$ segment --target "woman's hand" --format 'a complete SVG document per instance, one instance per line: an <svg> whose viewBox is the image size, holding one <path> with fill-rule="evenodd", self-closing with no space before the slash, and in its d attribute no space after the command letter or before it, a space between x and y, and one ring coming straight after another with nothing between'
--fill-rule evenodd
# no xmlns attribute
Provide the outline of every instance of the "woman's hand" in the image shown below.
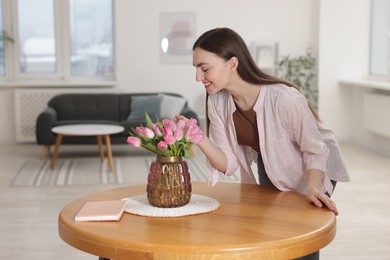
<svg viewBox="0 0 390 260"><path fill-rule="evenodd" d="M225 153L216 145L212 142L211 142L209 138L205 135L204 139L196 145L198 145L198 146L207 158L210 163L213 167L217 169L221 172L226 172L227 166L227 159ZM181 120L188 121L189 119L181 115L177 115L174 117L178 120Z"/></svg>
<svg viewBox="0 0 390 260"><path fill-rule="evenodd" d="M323 174L321 171L312 169L308 171L308 182L306 194L307 198L314 203L317 207L322 207L324 203L325 204L329 210L333 211L337 216L339 213L335 204L327 195L323 193L321 188L323 184Z"/></svg>
<svg viewBox="0 0 390 260"><path fill-rule="evenodd" d="M177 120L181 120L188 121L189 119L182 115L175 115L175 117Z"/></svg>

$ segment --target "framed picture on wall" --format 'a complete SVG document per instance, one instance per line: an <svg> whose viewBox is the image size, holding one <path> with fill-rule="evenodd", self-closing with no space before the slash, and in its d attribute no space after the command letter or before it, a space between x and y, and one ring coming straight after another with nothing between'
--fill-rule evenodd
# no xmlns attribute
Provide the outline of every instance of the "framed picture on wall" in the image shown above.
<svg viewBox="0 0 390 260"><path fill-rule="evenodd" d="M276 43L269 44L259 43L252 43L251 48L252 56L258 67L267 73L268 73L275 76L277 75L278 59L278 44Z"/></svg>
<svg viewBox="0 0 390 260"><path fill-rule="evenodd" d="M192 46L196 39L196 13L185 12L183 13L160 13L160 59L162 63L185 63L192 64Z"/></svg>

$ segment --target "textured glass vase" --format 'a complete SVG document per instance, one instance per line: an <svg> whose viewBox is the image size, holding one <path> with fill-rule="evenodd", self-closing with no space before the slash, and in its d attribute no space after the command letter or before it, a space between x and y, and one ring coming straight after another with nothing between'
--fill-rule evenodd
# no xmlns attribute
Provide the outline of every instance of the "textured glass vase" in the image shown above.
<svg viewBox="0 0 390 260"><path fill-rule="evenodd" d="M166 157L156 156L156 160L151 164L148 177L147 190L147 194L148 200L151 205L156 207L167 208L182 207L190 202L192 188L190 175L186 161L183 160L181 156Z"/></svg>

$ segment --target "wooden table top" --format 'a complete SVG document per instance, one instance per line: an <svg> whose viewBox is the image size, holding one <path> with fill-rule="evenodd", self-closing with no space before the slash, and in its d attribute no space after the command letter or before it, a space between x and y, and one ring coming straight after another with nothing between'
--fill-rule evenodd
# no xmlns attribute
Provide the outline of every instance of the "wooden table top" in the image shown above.
<svg viewBox="0 0 390 260"><path fill-rule="evenodd" d="M83 251L99 256L115 259L223 259L291 259L317 251L331 242L336 235L336 218L334 213L324 208L318 208L314 206L306 199L304 195L292 192L280 192L274 189L247 184L221 182L210 188L206 183L193 183L193 193L205 195L218 200L222 206L213 212L196 215L174 218L156 218L139 216L125 213L119 222L75 222L74 218L85 202L112 199L118 199L146 193L146 184L118 188L88 195L72 202L63 208L58 219L58 228L60 237L70 245Z"/></svg>

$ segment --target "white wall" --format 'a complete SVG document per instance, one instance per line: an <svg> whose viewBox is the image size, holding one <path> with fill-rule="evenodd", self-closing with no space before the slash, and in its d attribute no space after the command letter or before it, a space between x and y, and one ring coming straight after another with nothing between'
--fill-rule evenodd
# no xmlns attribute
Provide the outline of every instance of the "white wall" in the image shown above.
<svg viewBox="0 0 390 260"><path fill-rule="evenodd" d="M240 33L247 42L278 42L281 55L302 53L308 44L317 42L317 14L318 1L308 0L246 0L242 1L230 0L216 0L212 1L200 0L191 2L179 0L155 1L147 0L141 1L115 0L116 6L118 84L112 91L128 91L132 92L149 91L171 91L180 93L188 98L190 106L196 110L202 117L204 113L204 88L195 81L195 72L191 64L161 64L159 58L159 13L164 12L195 12L197 17L197 34L199 35L206 30L221 26L231 27ZM14 125L14 119L13 88L0 87L0 144L15 142Z"/></svg>
<svg viewBox="0 0 390 260"><path fill-rule="evenodd" d="M353 84L344 85L340 84L339 79L357 81L364 79L368 74L370 23L370 0L345 0L341 1L335 0L320 0L319 44L319 83L320 99L319 106L320 114L325 124L334 131L339 139L350 140L385 154L390 155L390 139L386 137L371 132L365 128L363 118L364 110L363 101L364 93L375 91L369 88L363 88ZM388 111L383 111L383 114L374 114L382 120L388 120ZM384 95L389 95L389 91L385 92L381 91Z"/></svg>
<svg viewBox="0 0 390 260"><path fill-rule="evenodd" d="M367 129L365 125L365 121L364 116L366 108L364 106L364 97L365 93L375 93L383 96L388 98L390 95L390 91L381 91L375 90L368 88L363 88L351 85L347 86L341 86L346 92L351 93L354 101L353 106L354 115L353 115L351 140L362 145L366 147L387 155L390 156L390 139L388 136L389 133L386 133L386 135L376 134L378 132L384 132L384 128L389 124L390 117L390 113L388 109L390 103L384 104L387 106L383 106L383 104L374 104L374 107L370 107L370 111L372 109L375 111L382 111L379 113L370 114L370 116L375 117L370 119L376 121L380 120L387 121L377 125L374 127L381 127L381 129L376 130L372 131ZM374 126L371 124L370 128Z"/></svg>
<svg viewBox="0 0 390 260"><path fill-rule="evenodd" d="M390 92L374 90L373 88L359 87L360 83L368 74L370 23L370 0L345 0L341 1L335 0L320 0L319 43L319 86L320 96L319 105L320 115L326 125L334 131L338 139L349 140L384 154L390 155L390 139L367 130L364 125L364 94L371 92L381 93L388 96ZM389 112L382 107L377 107L384 113L371 115L378 117L382 120L388 120ZM349 84L340 84L339 80L349 80Z"/></svg>
<svg viewBox="0 0 390 260"><path fill-rule="evenodd" d="M197 17L197 31L198 35L211 28L222 26L230 27L238 31L249 44L254 41L259 42L279 41L281 54L290 53L294 54L302 52L306 45L312 41L311 20L312 0L299 0L295 1L283 0L270 1L264 0L247 0L243 2L233 0L219 1L186 1L176 0L174 1L146 1L138 2L136 7L129 1L119 1L122 8L118 8L118 38L119 74L120 88L137 91L143 90L150 91L162 90L179 92L189 98L190 106L197 110L200 114L204 114L204 97L205 92L202 86L195 81L195 70L191 64L161 64L159 60L159 27L158 20L160 12L195 12Z"/></svg>
<svg viewBox="0 0 390 260"><path fill-rule="evenodd" d="M337 0L320 0L319 43L319 64L318 73L319 77L318 81L319 89L319 109L320 115L325 124L335 132L336 136L340 139L352 139L353 132L357 130L353 128L353 120L357 115L354 109L354 93L349 89L340 87L338 80L344 77L361 78L367 74L369 49L369 36L370 0L345 0L341 1Z"/></svg>

